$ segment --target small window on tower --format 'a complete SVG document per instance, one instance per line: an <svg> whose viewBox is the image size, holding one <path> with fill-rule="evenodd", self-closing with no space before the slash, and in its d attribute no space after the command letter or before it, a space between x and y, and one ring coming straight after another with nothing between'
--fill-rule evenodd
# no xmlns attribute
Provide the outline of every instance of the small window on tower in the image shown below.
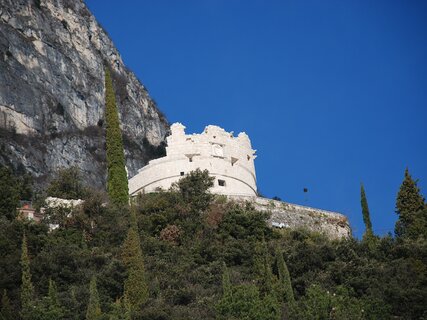
<svg viewBox="0 0 427 320"><path fill-rule="evenodd" d="M251 158L248 154L247 157L248 162Z"/></svg>
<svg viewBox="0 0 427 320"><path fill-rule="evenodd" d="M219 178L218 182L219 186L225 187L226 185L226 184L225 180L220 180Z"/></svg>
<svg viewBox="0 0 427 320"><path fill-rule="evenodd" d="M184 172L180 172L180 175L183 176L184 176Z"/></svg>
<svg viewBox="0 0 427 320"><path fill-rule="evenodd" d="M193 158L191 156L189 159L189 162L193 162Z"/></svg>

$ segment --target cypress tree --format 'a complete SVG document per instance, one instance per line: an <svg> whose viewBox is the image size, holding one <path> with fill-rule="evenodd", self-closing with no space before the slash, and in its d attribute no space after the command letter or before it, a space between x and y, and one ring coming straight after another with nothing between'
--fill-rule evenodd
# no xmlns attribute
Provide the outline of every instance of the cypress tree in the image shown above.
<svg viewBox="0 0 427 320"><path fill-rule="evenodd" d="M131 313L126 302L121 300L122 299L118 299L113 303L111 305L111 310L109 314L109 320L132 320Z"/></svg>
<svg viewBox="0 0 427 320"><path fill-rule="evenodd" d="M128 271L128 276L124 284L124 298L130 305L133 310L137 310L147 301L149 293L146 278L143 258L137 224L135 210L131 209L131 224L124 243L122 247L122 260Z"/></svg>
<svg viewBox="0 0 427 320"><path fill-rule="evenodd" d="M108 177L107 184L107 190L111 201L117 205L126 205L128 202L128 183L125 165L126 165L125 161L123 145L123 140L115 97L115 93L113 87L110 70L107 66L105 69L105 82L106 124L106 144L107 166Z"/></svg>
<svg viewBox="0 0 427 320"><path fill-rule="evenodd" d="M90 283L90 292L89 303L87 309L86 316L86 320L96 320L100 318L102 314L99 301L99 297L97 289L96 281L96 277L92 276Z"/></svg>
<svg viewBox="0 0 427 320"><path fill-rule="evenodd" d="M223 263L222 284L223 294L223 299L226 298L231 298L232 294L232 288L231 284L229 271L224 261Z"/></svg>
<svg viewBox="0 0 427 320"><path fill-rule="evenodd" d="M395 232L397 236L404 237L416 237L418 234L417 230L419 230L421 225L425 225L426 221L423 212L425 212L425 203L423 198L417 185L417 181L414 181L409 173L408 168L405 171L405 176L398 193L396 201L396 212L399 217L395 227Z"/></svg>
<svg viewBox="0 0 427 320"><path fill-rule="evenodd" d="M74 286L72 286L70 292L70 302L68 306L67 304L67 308L68 318L71 319L75 320L79 319L79 303L76 296L76 291Z"/></svg>
<svg viewBox="0 0 427 320"><path fill-rule="evenodd" d="M34 302L34 288L31 280L30 265L30 261L28 255L27 239L25 233L24 233L22 242L21 263L22 276L21 277L22 281L21 288L21 315L24 320L31 318L33 310Z"/></svg>
<svg viewBox="0 0 427 320"><path fill-rule="evenodd" d="M294 305L295 301L289 271L286 264L281 251L279 247L276 250L276 260L279 279L279 289L284 302Z"/></svg>
<svg viewBox="0 0 427 320"><path fill-rule="evenodd" d="M16 218L17 213L16 209L19 203L19 194L16 180L12 173L10 169L6 167L0 166L0 216L5 216L7 219L12 220Z"/></svg>
<svg viewBox="0 0 427 320"><path fill-rule="evenodd" d="M262 242L257 244L255 248L255 267L258 272L258 279L260 287L260 291L264 294L269 294L273 291L274 279L271 267L271 259L266 242L263 238Z"/></svg>
<svg viewBox="0 0 427 320"><path fill-rule="evenodd" d="M373 234L372 226L370 218L370 214L367 200L363 184L361 184L361 203L363 219L365 226L365 231L364 238L367 240L372 238Z"/></svg>
<svg viewBox="0 0 427 320"><path fill-rule="evenodd" d="M13 312L10 302L10 300L7 295L7 291L5 290L4 289L1 301L1 305L0 318L2 320L10 320L14 319Z"/></svg>
<svg viewBox="0 0 427 320"><path fill-rule="evenodd" d="M48 313L51 319L60 319L63 315L63 311L58 298L58 294L56 285L54 281L50 279L49 278L48 299Z"/></svg>
<svg viewBox="0 0 427 320"><path fill-rule="evenodd" d="M264 268L264 278L265 288L267 293L271 293L273 288L274 280L272 271L271 266L271 257L268 251L267 243L266 243L264 239L263 244L263 248Z"/></svg>

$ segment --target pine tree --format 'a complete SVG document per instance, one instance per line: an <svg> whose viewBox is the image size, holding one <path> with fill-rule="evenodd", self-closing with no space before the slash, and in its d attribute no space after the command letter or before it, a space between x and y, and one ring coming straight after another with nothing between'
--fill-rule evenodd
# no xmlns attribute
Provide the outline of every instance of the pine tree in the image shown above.
<svg viewBox="0 0 427 320"><path fill-rule="evenodd" d="M397 236L414 238L418 236L420 232L424 231L426 222L425 211L426 206L423 198L417 185L417 181L414 181L409 173L408 169L406 169L404 180L401 185L396 200L396 212L399 217L395 227L395 232Z"/></svg>
<svg viewBox="0 0 427 320"><path fill-rule="evenodd" d="M283 298L283 301L289 304L293 305L295 302L289 271L286 264L281 251L279 247L276 250L276 260L279 279L279 289L281 294Z"/></svg>
<svg viewBox="0 0 427 320"><path fill-rule="evenodd" d="M48 303L47 310L50 318L55 319L60 319L63 315L63 311L59 301L57 289L55 282L51 279L49 279L48 299Z"/></svg>
<svg viewBox="0 0 427 320"><path fill-rule="evenodd" d="M87 309L86 316L86 320L95 320L100 319L100 318L102 314L100 306L98 291L97 292L96 277L92 276L90 283L90 292L89 303Z"/></svg>
<svg viewBox="0 0 427 320"><path fill-rule="evenodd" d="M128 192L128 183L126 170L123 144L123 140L115 97L110 71L107 66L105 69L105 92L106 114L106 143L107 165L108 176L107 189L111 201L117 205L127 205L129 197Z"/></svg>
<svg viewBox="0 0 427 320"><path fill-rule="evenodd" d="M149 293L146 278L143 258L137 224L135 210L131 209L131 224L126 238L122 248L122 260L128 271L128 276L124 284L124 297L129 303L132 309L133 310L137 310L147 301Z"/></svg>
<svg viewBox="0 0 427 320"><path fill-rule="evenodd" d="M370 218L370 214L367 200L363 184L361 184L361 203L363 219L365 226L365 230L364 239L368 240L372 238L374 234L373 233L372 226Z"/></svg>
<svg viewBox="0 0 427 320"><path fill-rule="evenodd" d="M22 243L21 263L22 277L21 292L21 313L22 319L26 320L31 318L32 313L34 304L34 290L33 285L31 279L30 266L30 262L28 254L27 239L24 232Z"/></svg>
<svg viewBox="0 0 427 320"><path fill-rule="evenodd" d="M4 289L1 301L1 307L0 316L0 320L12 320L15 318L13 314L13 311L10 303L10 299L8 297L6 289L5 291Z"/></svg>

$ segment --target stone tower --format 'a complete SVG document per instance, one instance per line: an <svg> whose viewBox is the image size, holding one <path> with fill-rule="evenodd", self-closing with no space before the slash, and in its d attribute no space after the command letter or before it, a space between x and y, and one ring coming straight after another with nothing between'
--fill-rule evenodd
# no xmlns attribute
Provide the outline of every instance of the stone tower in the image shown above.
<svg viewBox="0 0 427 320"><path fill-rule="evenodd" d="M208 125L201 134L186 135L184 125L175 122L171 127L171 135L167 137L166 156L161 158L150 161L148 165L139 170L137 174L129 180L129 192L133 196L141 192L147 193L156 191L158 188L167 189L174 183L191 171L196 169L207 170L215 178L214 187L209 190L213 193L235 196L257 196L257 191L254 161L256 157L255 152L252 148L250 140L247 134L241 133L236 137L218 126Z"/></svg>

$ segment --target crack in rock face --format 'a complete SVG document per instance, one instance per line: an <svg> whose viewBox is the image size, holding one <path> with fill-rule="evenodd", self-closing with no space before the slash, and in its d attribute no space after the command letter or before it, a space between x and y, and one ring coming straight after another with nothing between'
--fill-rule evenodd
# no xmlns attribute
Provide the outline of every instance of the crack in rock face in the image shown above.
<svg viewBox="0 0 427 320"><path fill-rule="evenodd" d="M38 1L18 0L0 0L0 133L0 163L29 171L39 178L41 184L53 170L63 166L76 165L85 173L85 179L93 186L105 185L105 171L104 70L105 63L111 68L120 120L124 137L126 161L130 176L158 154L152 151L163 145L168 128L167 121L136 76L126 68L114 44L82 1L60 0L42 0Z"/></svg>

